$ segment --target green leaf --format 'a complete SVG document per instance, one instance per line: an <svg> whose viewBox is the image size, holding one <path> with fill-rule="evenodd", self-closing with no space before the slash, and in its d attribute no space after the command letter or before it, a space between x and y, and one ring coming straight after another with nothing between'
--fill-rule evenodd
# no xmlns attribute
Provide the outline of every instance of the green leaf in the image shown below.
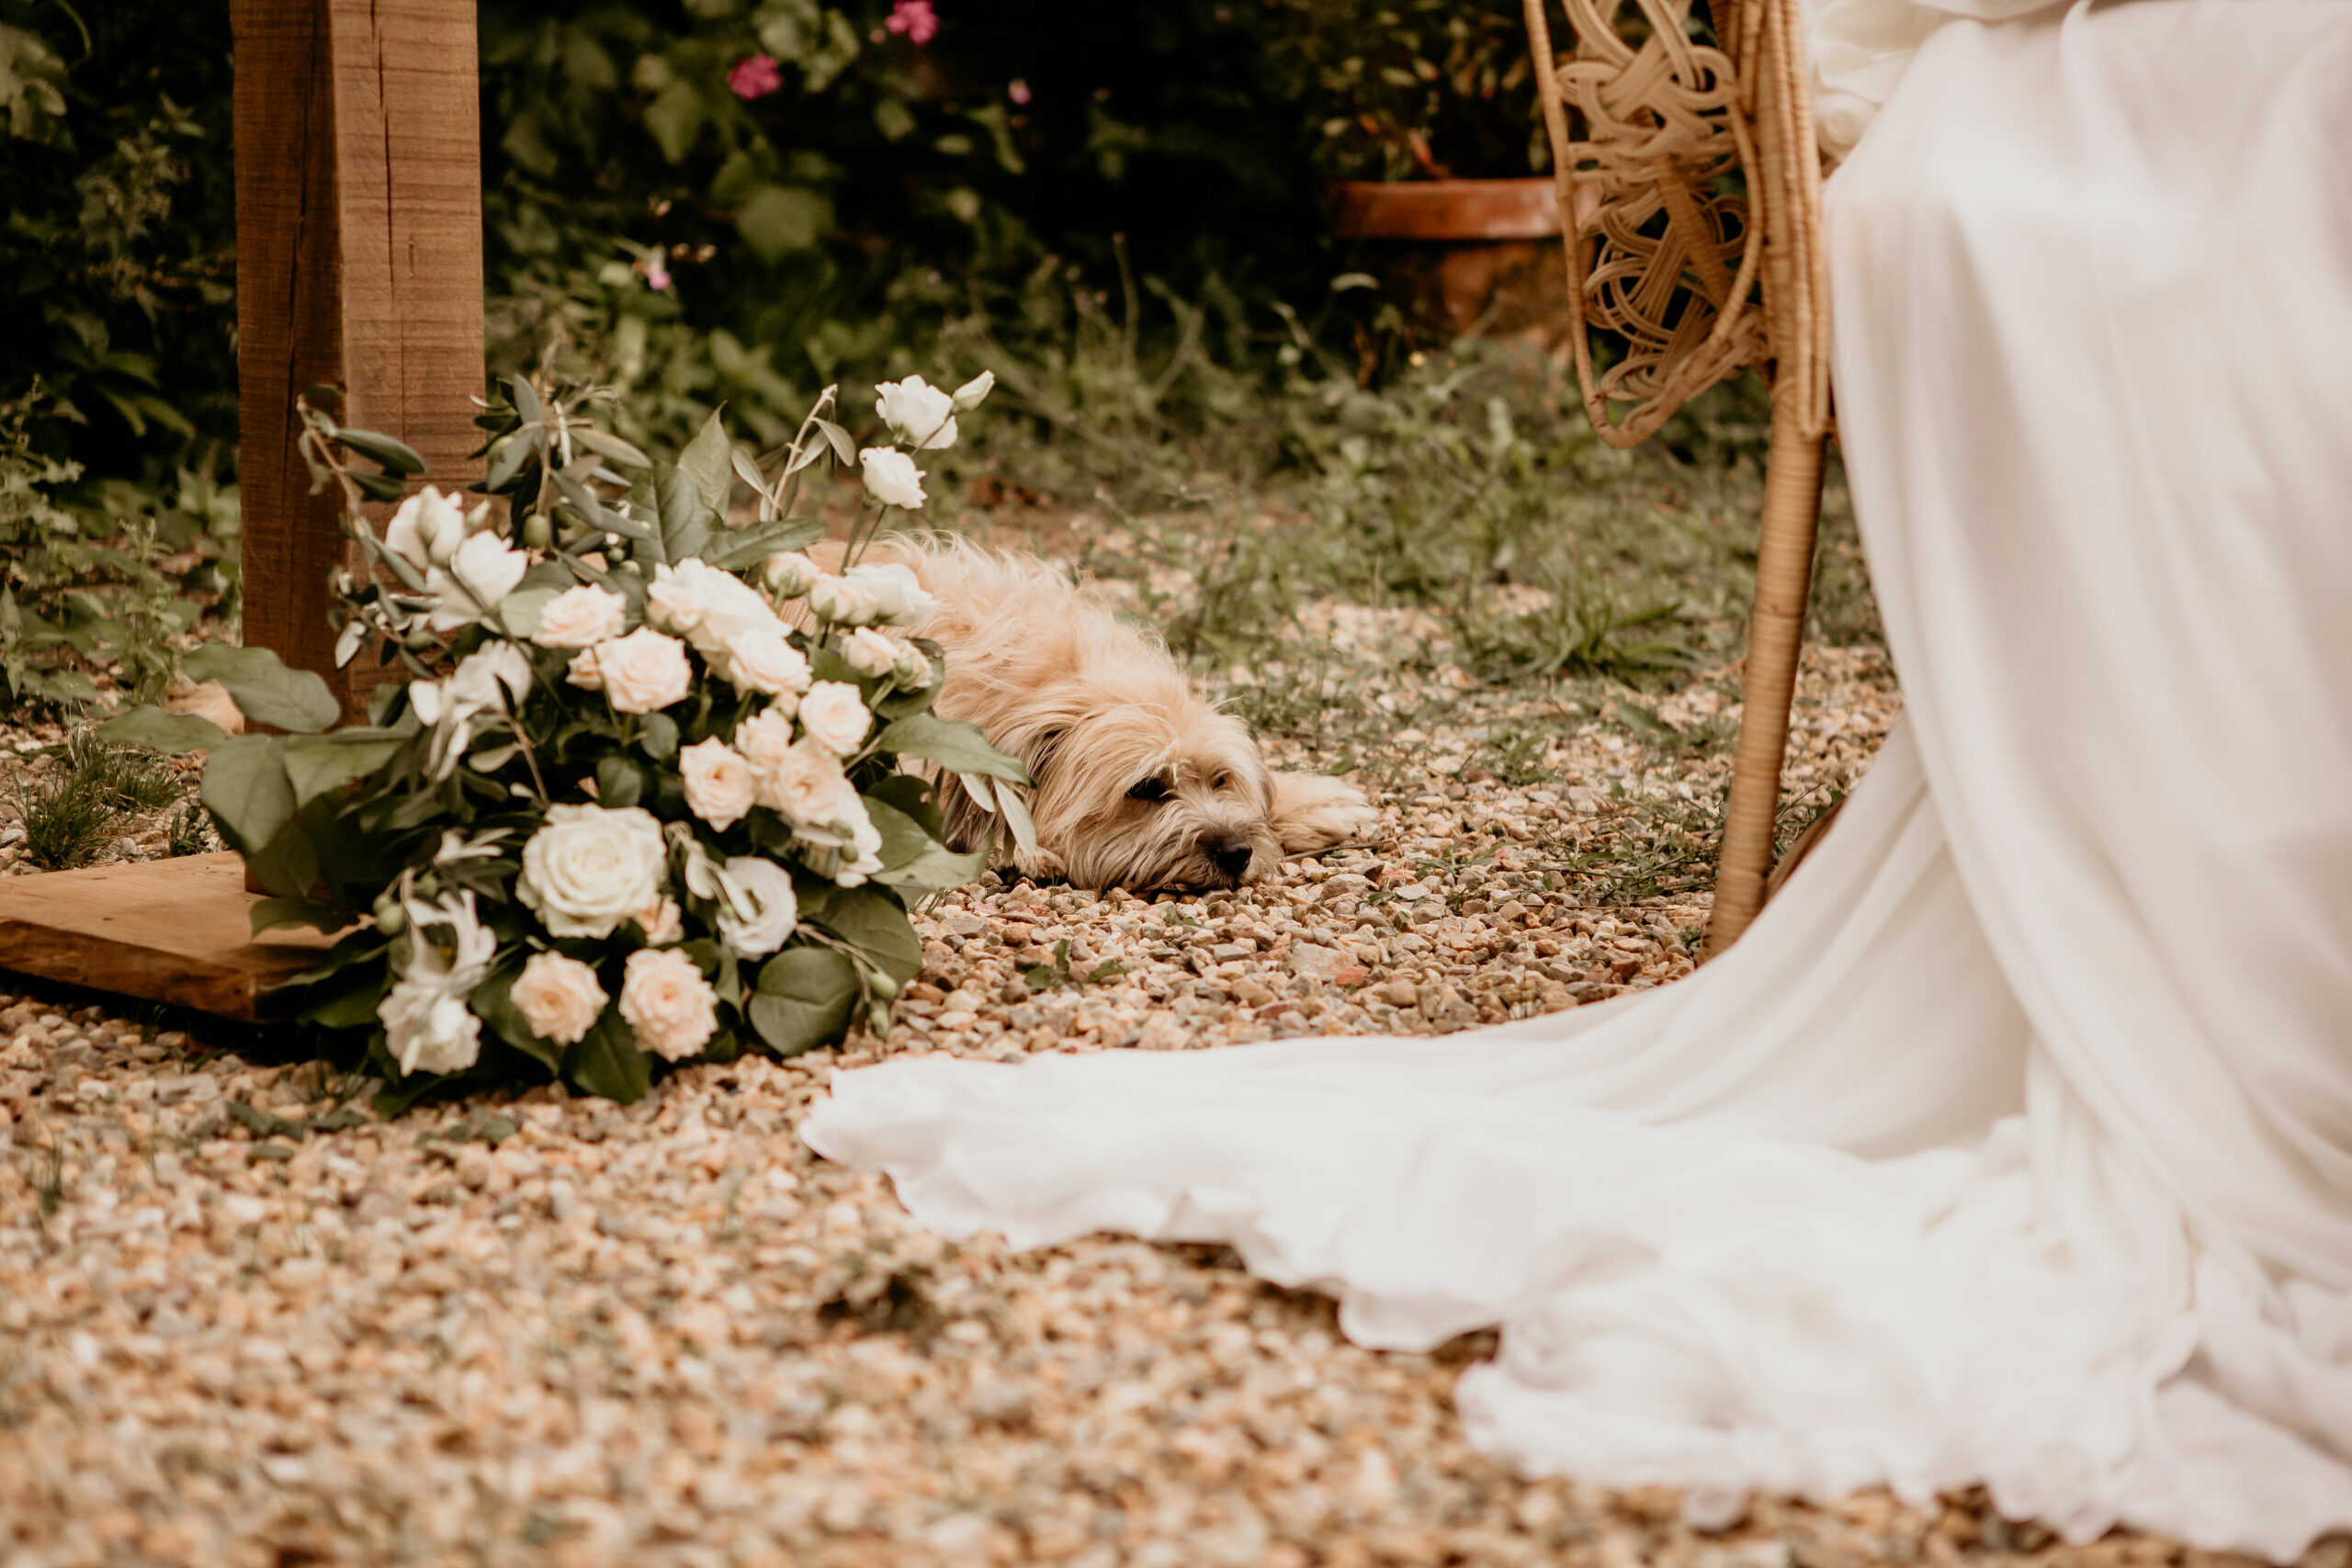
<svg viewBox="0 0 2352 1568"><path fill-rule="evenodd" d="M406 742L403 738L377 739L354 743L338 737L301 736L287 739L282 749L284 769L299 807L377 771L395 756Z"/></svg>
<svg viewBox="0 0 2352 1568"><path fill-rule="evenodd" d="M250 856L268 845L293 822L298 803L283 761L283 739L264 736L244 736L230 739L215 750L207 762L199 796L232 848Z"/></svg>
<svg viewBox="0 0 2352 1568"><path fill-rule="evenodd" d="M578 1088L624 1104L641 1099L650 1085L650 1059L637 1044L628 1025L615 1008L607 1008L584 1037L564 1052L562 1069L564 1077Z"/></svg>
<svg viewBox="0 0 2352 1568"><path fill-rule="evenodd" d="M340 705L323 679L311 671L288 669L271 649L209 644L186 656L182 666L193 680L220 682L247 719L292 733L308 734L328 728L340 716Z"/></svg>
<svg viewBox="0 0 2352 1568"><path fill-rule="evenodd" d="M673 79L643 110L644 125L653 136L666 161L673 164L682 161L692 149L707 116L701 97L691 84L683 79Z"/></svg>
<svg viewBox="0 0 2352 1568"><path fill-rule="evenodd" d="M676 468L692 479L705 505L723 516L732 486L731 447L721 419L723 403L709 415L687 446L680 453Z"/></svg>
<svg viewBox="0 0 2352 1568"><path fill-rule="evenodd" d="M757 988L745 1008L751 1022L765 1043L780 1055L788 1057L839 1039L845 1032L859 993L856 967L849 958L829 948L805 945L786 948L761 968Z"/></svg>
<svg viewBox="0 0 2352 1568"><path fill-rule="evenodd" d="M867 799L883 801L912 819L935 840L944 833L944 818L937 804L937 792L931 782L910 773L894 772L873 784L866 792Z"/></svg>
<svg viewBox="0 0 2352 1568"><path fill-rule="evenodd" d="M171 755L217 749L228 738L218 726L198 715L171 714L154 705L142 705L129 708L96 727L95 733L111 742L144 747Z"/></svg>
<svg viewBox="0 0 2352 1568"><path fill-rule="evenodd" d="M639 746L648 757L658 761L666 761L675 756L679 747L679 730L676 721L665 713L654 712L641 716Z"/></svg>
<svg viewBox="0 0 2352 1568"><path fill-rule="evenodd" d="M405 497L406 488L403 480L391 475L347 469L345 473L366 499L382 503L397 503Z"/></svg>
<svg viewBox="0 0 2352 1568"><path fill-rule="evenodd" d="M738 209L736 220L739 232L763 260L773 262L793 253L814 249L834 228L834 211L831 200L819 192L803 187L767 185L754 191Z"/></svg>
<svg viewBox="0 0 2352 1568"><path fill-rule="evenodd" d="M697 482L677 467L657 463L651 482L659 537L652 551L640 548L636 554L648 564L674 564L698 557L708 540L714 511L704 503Z"/></svg>
<svg viewBox="0 0 2352 1568"><path fill-rule="evenodd" d="M824 525L815 519L789 519L752 525L739 531L719 531L703 549L701 558L709 565L732 571L747 568L775 553L800 548L824 536Z"/></svg>
<svg viewBox="0 0 2352 1568"><path fill-rule="evenodd" d="M497 606L497 618L508 636L515 640L527 640L537 627L546 604L559 594L559 589L546 586L520 587L506 596Z"/></svg>
<svg viewBox="0 0 2352 1568"><path fill-rule="evenodd" d="M336 431L334 439L350 449L374 461L386 469L406 478L425 473L425 460L413 448L394 438L376 432L343 427Z"/></svg>
<svg viewBox="0 0 2352 1568"><path fill-rule="evenodd" d="M819 924L853 948L873 969L901 984L916 976L922 968L922 948L904 909L890 897L871 886L842 890L830 904Z"/></svg>
<svg viewBox="0 0 2352 1568"><path fill-rule="evenodd" d="M863 797L870 821L882 839L878 855L885 868L895 868L912 861L931 841L931 836L910 818L885 801L869 795Z"/></svg>
<svg viewBox="0 0 2352 1568"><path fill-rule="evenodd" d="M250 931L255 939L270 930L295 925L307 925L330 935L342 931L351 923L339 913L325 906L314 904L305 897L274 897L256 901L250 912Z"/></svg>
<svg viewBox="0 0 2352 1568"><path fill-rule="evenodd" d="M959 854L926 838L922 849L908 862L875 874L873 881L917 897L967 885L986 870L986 856L978 852Z"/></svg>
<svg viewBox="0 0 2352 1568"><path fill-rule="evenodd" d="M1033 781L1020 761L992 747L978 726L969 721L942 719L933 715L919 714L897 719L884 729L874 744L879 750L898 756L912 756L933 761L958 773L980 773L1028 786Z"/></svg>
<svg viewBox="0 0 2352 1568"><path fill-rule="evenodd" d="M616 810L638 805L642 798L650 780L649 769L620 753L608 753L598 760L595 771L598 802L605 807Z"/></svg>

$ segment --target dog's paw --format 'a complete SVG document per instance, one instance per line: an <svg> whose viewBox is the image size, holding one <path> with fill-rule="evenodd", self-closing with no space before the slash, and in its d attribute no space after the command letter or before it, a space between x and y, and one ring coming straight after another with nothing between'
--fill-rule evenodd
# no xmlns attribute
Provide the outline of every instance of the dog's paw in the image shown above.
<svg viewBox="0 0 2352 1568"><path fill-rule="evenodd" d="M1336 778L1317 774L1276 773L1272 777L1273 799L1271 823L1285 855L1315 854L1344 843L1368 840L1379 820L1379 813L1359 788Z"/></svg>
<svg viewBox="0 0 2352 1568"><path fill-rule="evenodd" d="M1068 868L1061 857L1050 851L1040 849L1035 852L1016 852L1014 858L1014 869L1032 882L1039 885L1068 880Z"/></svg>

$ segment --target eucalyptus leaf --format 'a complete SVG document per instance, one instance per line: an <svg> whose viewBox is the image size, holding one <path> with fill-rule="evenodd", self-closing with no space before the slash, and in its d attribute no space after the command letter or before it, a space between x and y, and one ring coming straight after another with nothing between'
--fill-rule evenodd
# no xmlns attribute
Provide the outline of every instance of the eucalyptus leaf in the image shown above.
<svg viewBox="0 0 2352 1568"><path fill-rule="evenodd" d="M845 955L826 947L801 945L788 948L769 960L760 970L757 988L746 1002L745 1010L754 1029L778 1055L792 1056L840 1038L845 1032L859 994L856 966Z"/></svg>
<svg viewBox="0 0 2352 1568"><path fill-rule="evenodd" d="M854 467L857 460L855 443L846 429L832 421L818 418L814 423L824 434L838 460L845 467Z"/></svg>
<svg viewBox="0 0 2352 1568"><path fill-rule="evenodd" d="M657 761L666 761L676 755L679 748L679 729L676 721L664 713L656 712L642 716L640 722L639 746L647 756Z"/></svg>
<svg viewBox="0 0 2352 1568"><path fill-rule="evenodd" d="M886 871L908 863L933 842L931 835L910 818L892 805L869 795L863 797L869 819L882 840L878 854Z"/></svg>
<svg viewBox="0 0 2352 1568"><path fill-rule="evenodd" d="M902 863L876 874L872 880L917 897L963 886L977 877L986 867L986 856L980 853L958 853L927 838L919 852Z"/></svg>
<svg viewBox="0 0 2352 1568"><path fill-rule="evenodd" d="M732 483L729 458L731 447L722 422L723 403L712 412L677 459L677 468L693 481L705 506L724 516Z"/></svg>
<svg viewBox="0 0 2352 1568"><path fill-rule="evenodd" d="M565 1051L562 1061L562 1076L576 1087L622 1103L631 1103L643 1097L650 1082L650 1058L638 1046L629 1029L615 1008L607 1008L584 1037Z"/></svg>
<svg viewBox="0 0 2352 1568"><path fill-rule="evenodd" d="M406 492L405 481L393 475L346 469L345 474L365 498L380 503L392 504L404 499Z"/></svg>
<svg viewBox="0 0 2352 1568"><path fill-rule="evenodd" d="M407 743L401 738L379 739L356 744L344 742L340 737L302 736L287 739L282 748L284 771L290 783L298 808L382 767Z"/></svg>
<svg viewBox="0 0 2352 1568"><path fill-rule="evenodd" d="M621 437L591 426L582 425L573 429L572 437L575 442L623 466L636 468L650 468L652 460L644 452Z"/></svg>
<svg viewBox="0 0 2352 1568"><path fill-rule="evenodd" d="M740 571L775 553L801 548L824 536L824 525L815 519L790 519L754 524L739 531L719 533L703 547L702 558L709 565L732 571Z"/></svg>
<svg viewBox="0 0 2352 1568"><path fill-rule="evenodd" d="M249 855L262 850L292 823L298 804L283 761L284 739L258 735L232 738L214 750L206 766L199 797L232 848Z"/></svg>
<svg viewBox="0 0 2352 1568"><path fill-rule="evenodd" d="M697 482L681 468L657 464L653 472L652 490L659 531L658 547L652 550L639 549L636 554L649 565L675 564L698 557L710 536L710 522L715 513L703 501Z"/></svg>
<svg viewBox="0 0 2352 1568"><path fill-rule="evenodd" d="M340 705L323 679L311 671L288 669L271 649L209 644L187 655L182 666L193 680L220 682L247 719L292 733L306 734L326 729L340 716Z"/></svg>
<svg viewBox="0 0 2352 1568"><path fill-rule="evenodd" d="M870 886L841 890L826 909L820 924L855 951L871 967L900 984L915 976L922 968L922 949L905 911L893 897Z"/></svg>
<svg viewBox="0 0 2352 1568"><path fill-rule="evenodd" d="M126 709L94 728L96 735L111 742L144 747L168 755L208 750L220 746L227 738L221 728L197 715L170 713L149 704Z"/></svg>
<svg viewBox="0 0 2352 1568"><path fill-rule="evenodd" d="M425 460L413 448L393 437L377 432L342 427L335 432L334 440L394 473L405 477L413 477L426 472Z"/></svg>
<svg viewBox="0 0 2352 1568"><path fill-rule="evenodd" d="M1001 814L1023 853L1033 857L1037 854L1039 846L1033 819L1024 802L1014 788L1000 787L996 794Z"/></svg>
<svg viewBox="0 0 2352 1568"><path fill-rule="evenodd" d="M901 717L889 724L874 741L877 750L898 756L911 756L933 761L960 773L984 774L1026 786L1033 782L1020 761L994 748L977 725L966 720L943 719L926 713Z"/></svg>
<svg viewBox="0 0 2352 1568"><path fill-rule="evenodd" d="M350 922L332 908L298 897L274 897L256 901L249 914L251 936L256 938L272 930L297 925L307 925L329 935L344 930Z"/></svg>

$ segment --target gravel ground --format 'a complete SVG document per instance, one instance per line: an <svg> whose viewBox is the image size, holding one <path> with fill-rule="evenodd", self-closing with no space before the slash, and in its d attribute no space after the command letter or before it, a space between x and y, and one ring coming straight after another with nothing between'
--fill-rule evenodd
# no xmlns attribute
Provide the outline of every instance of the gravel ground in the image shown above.
<svg viewBox="0 0 2352 1568"><path fill-rule="evenodd" d="M1478 736L1407 725L1386 734L1383 839L1230 896L1151 901L990 880L922 917L929 964L889 1037L792 1061L686 1069L630 1109L549 1091L418 1111L387 1125L338 1105L363 1088L189 1020L114 1011L61 993L0 998L0 1563L371 1562L882 1564L1573 1564L1579 1568L1839 1568L1871 1562L2211 1563L2211 1556L2131 1536L2069 1550L1962 1496L1922 1512L1869 1495L1832 1509L1524 1482L1467 1450L1448 1396L1460 1368L1491 1348L1477 1335L1428 1356L1366 1352L1340 1339L1329 1303L1256 1283L1219 1252L1098 1237L1035 1255L944 1243L911 1228L883 1182L818 1161L792 1134L832 1068L925 1050L1003 1059L1043 1049L1194 1048L1306 1032L1442 1032L1668 982L1688 972L1703 895L1611 896L1721 780L1721 747L1678 750L1671 739L1727 719L1721 671L1653 711L1654 744L1636 744L1603 705L1579 723L1540 697L1516 717L1555 733L1511 787L1481 765ZM1792 776L1835 788L1858 773L1897 706L1882 657L1830 649L1809 661ZM2308 1568L2352 1568L2340 1541L2316 1551ZM1441 664L1421 680L1441 694L1463 682Z"/></svg>

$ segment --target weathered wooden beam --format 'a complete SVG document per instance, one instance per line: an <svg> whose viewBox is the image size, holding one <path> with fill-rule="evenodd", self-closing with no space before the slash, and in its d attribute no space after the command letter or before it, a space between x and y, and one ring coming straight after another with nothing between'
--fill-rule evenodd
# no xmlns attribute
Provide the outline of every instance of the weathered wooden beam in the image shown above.
<svg viewBox="0 0 2352 1568"><path fill-rule="evenodd" d="M294 397L314 384L342 389L345 423L397 435L425 457L429 481L448 490L479 478L466 457L477 443L469 399L481 393L484 371L478 63L474 0L231 0L234 46L244 616L245 640L334 679L348 708L365 698L369 671L334 675L326 581L330 569L348 561L332 494L314 496L295 445Z"/></svg>

